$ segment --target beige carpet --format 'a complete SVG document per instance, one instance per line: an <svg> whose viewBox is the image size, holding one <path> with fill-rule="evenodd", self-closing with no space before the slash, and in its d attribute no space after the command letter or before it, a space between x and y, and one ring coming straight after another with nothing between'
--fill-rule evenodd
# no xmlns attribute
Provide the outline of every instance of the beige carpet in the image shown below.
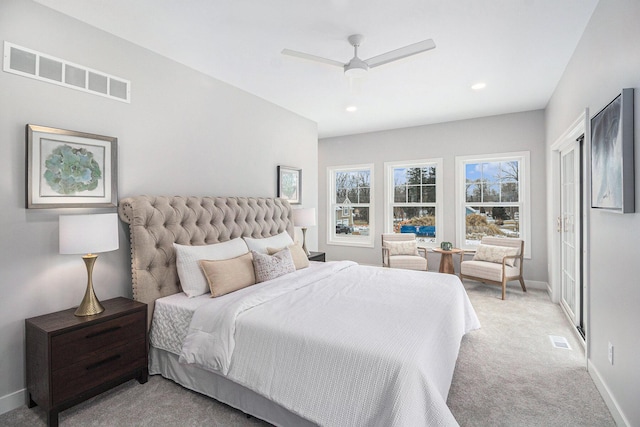
<svg viewBox="0 0 640 427"><path fill-rule="evenodd" d="M464 337L448 401L449 406L461 426L576 426L616 426L586 370L583 351L559 307L550 302L546 293L535 289L523 294L517 282L509 288L506 301L500 300L500 288L468 281L465 285L482 324L482 329L473 332ZM61 426L253 426L266 424L210 399L187 390L158 376L153 376L145 386L131 381L59 414ZM29 409L25 406L0 416L0 426L42 426L46 424L45 413L38 408ZM548 335L565 336L572 350L554 349Z"/></svg>
<svg viewBox="0 0 640 427"><path fill-rule="evenodd" d="M463 339L447 403L461 426L552 426L600 427L616 425L587 371L584 350L561 308L551 302L546 291L531 289L523 294L517 281L510 284L505 302L500 299L500 287L465 280L465 286L483 327L466 335ZM549 335L566 337L572 350L553 348Z"/></svg>

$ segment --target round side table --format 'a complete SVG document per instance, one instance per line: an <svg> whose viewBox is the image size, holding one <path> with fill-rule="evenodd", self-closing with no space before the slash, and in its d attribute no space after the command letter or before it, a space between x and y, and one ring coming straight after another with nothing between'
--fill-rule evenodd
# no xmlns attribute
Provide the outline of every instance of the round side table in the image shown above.
<svg viewBox="0 0 640 427"><path fill-rule="evenodd" d="M433 252L439 253L441 254L441 258L440 262L439 271L441 273L455 274L452 255L455 254L460 254L462 258L464 250L456 248L447 251L440 248L432 248Z"/></svg>

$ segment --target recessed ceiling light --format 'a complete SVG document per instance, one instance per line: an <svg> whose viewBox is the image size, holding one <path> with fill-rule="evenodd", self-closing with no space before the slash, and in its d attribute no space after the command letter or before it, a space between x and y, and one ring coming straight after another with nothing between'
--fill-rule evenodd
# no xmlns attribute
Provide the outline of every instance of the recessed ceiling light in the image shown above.
<svg viewBox="0 0 640 427"><path fill-rule="evenodd" d="M480 82L471 86L472 89L475 90L480 90L486 88L486 83L482 82Z"/></svg>
<svg viewBox="0 0 640 427"><path fill-rule="evenodd" d="M349 112L353 112L357 111L358 108L356 106L352 105L347 107L346 106L346 111Z"/></svg>

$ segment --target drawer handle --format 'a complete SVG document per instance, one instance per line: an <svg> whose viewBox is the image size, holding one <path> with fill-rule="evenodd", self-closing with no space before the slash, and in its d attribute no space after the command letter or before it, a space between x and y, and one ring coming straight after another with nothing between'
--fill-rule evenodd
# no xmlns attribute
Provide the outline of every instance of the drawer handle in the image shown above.
<svg viewBox="0 0 640 427"><path fill-rule="evenodd" d="M88 334L85 338L89 339L90 338L91 338L105 334L110 333L117 330L121 328L121 326L117 326L109 328L96 332Z"/></svg>
<svg viewBox="0 0 640 427"><path fill-rule="evenodd" d="M97 368L101 366L112 362L120 358L121 357L119 354L112 356L105 359L101 361L94 363L90 365L86 366L86 370L92 370Z"/></svg>

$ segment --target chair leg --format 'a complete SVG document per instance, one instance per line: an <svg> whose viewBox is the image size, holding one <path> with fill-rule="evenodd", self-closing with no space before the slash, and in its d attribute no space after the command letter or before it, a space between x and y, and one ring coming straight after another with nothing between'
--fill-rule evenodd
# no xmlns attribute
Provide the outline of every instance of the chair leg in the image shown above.
<svg viewBox="0 0 640 427"><path fill-rule="evenodd" d="M527 291L525 285L525 283L522 276L520 276L519 279L521 286L523 291L525 292Z"/></svg>
<svg viewBox="0 0 640 427"><path fill-rule="evenodd" d="M502 300L505 300L506 298L506 278L503 277L502 282Z"/></svg>

